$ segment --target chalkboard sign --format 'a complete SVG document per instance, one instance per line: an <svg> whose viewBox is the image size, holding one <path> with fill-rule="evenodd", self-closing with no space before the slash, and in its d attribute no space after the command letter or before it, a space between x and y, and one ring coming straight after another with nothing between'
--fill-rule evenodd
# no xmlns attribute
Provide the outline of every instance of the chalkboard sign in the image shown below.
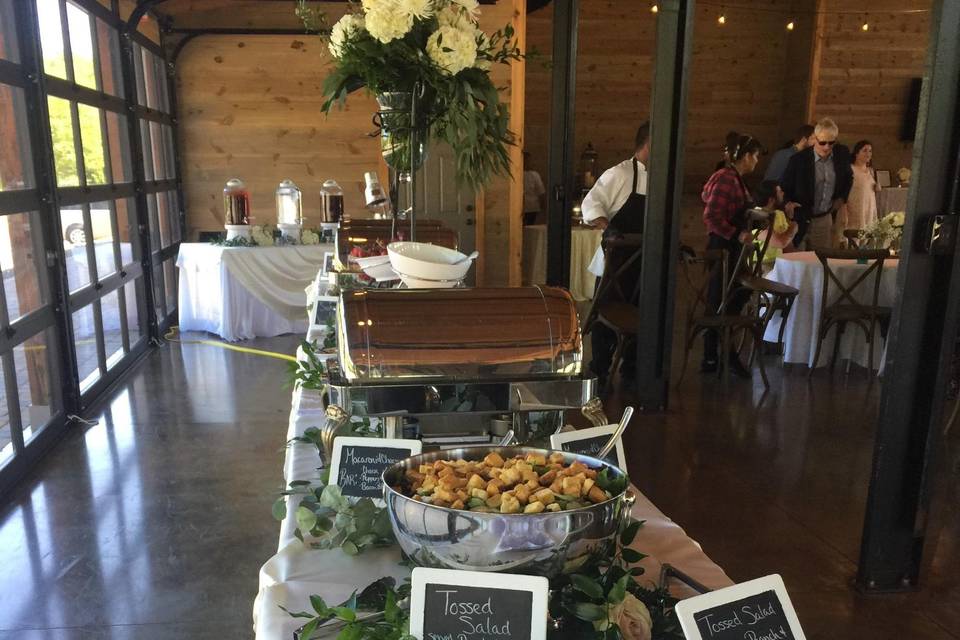
<svg viewBox="0 0 960 640"><path fill-rule="evenodd" d="M541 577L497 574L439 569L414 568L412 577L410 633L420 640L493 640L499 638L514 640L546 640L548 579Z"/></svg>
<svg viewBox="0 0 960 640"><path fill-rule="evenodd" d="M331 464L330 482L339 486L344 496L382 499L383 487L381 476L384 470L396 463L409 457L421 453L422 443L418 440L348 437L337 437L334 441L334 449Z"/></svg>
<svg viewBox="0 0 960 640"><path fill-rule="evenodd" d="M557 450L596 457L596 456L616 430L618 425L607 425L599 427L570 431L551 435L551 447ZM626 458L621 437L612 450L605 456L604 460L626 471Z"/></svg>
<svg viewBox="0 0 960 640"><path fill-rule="evenodd" d="M336 324L338 297L320 296L315 303L315 311L314 324L334 328Z"/></svg>
<svg viewBox="0 0 960 640"><path fill-rule="evenodd" d="M772 575L678 602L676 610L687 640L806 640L783 583L779 575Z"/></svg>

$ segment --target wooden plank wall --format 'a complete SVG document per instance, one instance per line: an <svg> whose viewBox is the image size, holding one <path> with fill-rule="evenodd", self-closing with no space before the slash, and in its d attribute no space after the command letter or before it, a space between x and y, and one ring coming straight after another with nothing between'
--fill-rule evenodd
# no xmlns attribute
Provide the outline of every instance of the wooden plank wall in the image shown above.
<svg viewBox="0 0 960 640"><path fill-rule="evenodd" d="M809 64L810 26L787 32L785 16L791 9L813 11L813 0L761 0L754 10L725 8L726 24L718 25L719 6L698 5L694 31L694 47L689 86L685 184L687 191L695 191L711 172L727 129L750 132L773 150L803 121L804 102L796 103L795 91L798 86L805 92L804 78ZM582 150L589 141L598 150L600 167L606 168L630 156L636 127L648 116L654 59L655 15L649 11L650 2L625 3L612 0L581 0L578 52L575 149ZM527 61L526 147L531 153L533 166L545 174L548 141L552 12L550 7L528 15L528 44L544 54L541 59ZM786 83L781 74L790 73ZM792 108L783 110L784 101Z"/></svg>
<svg viewBox="0 0 960 640"><path fill-rule="evenodd" d="M771 152L781 146L808 117L808 96L812 98L811 118L829 116L840 122L841 138L851 144L864 137L873 140L877 167L893 169L910 164L911 145L898 140L911 78L923 75L930 13L882 14L882 10L929 9L930 0L761 0L750 9L723 7L727 23L718 25L719 5L699 3L694 30L694 47L689 88L685 182L686 192L696 193L718 159L725 131L733 129L758 137ZM646 2L626 3L610 0L581 0L575 144L580 151L591 141L599 152L599 163L604 169L629 156L633 131L649 110L655 19ZM528 16L528 45L544 55L528 61L526 95L526 147L531 153L533 167L545 174L548 143L552 12L549 6ZM815 67L811 68L818 3L826 13L822 15L821 50ZM872 27L866 33L859 29L866 18ZM788 32L785 24L792 19L796 28ZM859 12L841 15L828 13L841 10ZM818 80L811 94L811 75Z"/></svg>
<svg viewBox="0 0 960 640"><path fill-rule="evenodd" d="M882 10L930 9L930 0L905 1L899 0L822 0L824 10L864 11L860 13L841 15L826 13L823 22L821 55L812 118L830 116L838 122L841 139L852 146L858 139L869 139L874 145L874 167L895 172L899 167L911 167L912 142L900 141L900 131L907 105L910 81L923 75L927 48L930 14L926 12L903 14L882 14ZM871 28L865 33L861 28L865 19Z"/></svg>

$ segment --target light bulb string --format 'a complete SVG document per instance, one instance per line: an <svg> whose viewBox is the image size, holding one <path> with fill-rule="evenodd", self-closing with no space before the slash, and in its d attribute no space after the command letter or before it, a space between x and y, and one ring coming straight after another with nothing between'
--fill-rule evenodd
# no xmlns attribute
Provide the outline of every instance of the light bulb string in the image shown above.
<svg viewBox="0 0 960 640"><path fill-rule="evenodd" d="M753 13L757 12L776 13L786 16L809 15L814 16L821 15L864 15L863 10L838 9L834 10L805 10L783 9L772 7L762 7L742 5L733 5L726 3L700 1L698 5L704 7L720 8L720 14L725 16L727 11L747 11ZM918 9L901 9L871 10L870 13L877 15L903 15L929 13L930 8L922 8Z"/></svg>

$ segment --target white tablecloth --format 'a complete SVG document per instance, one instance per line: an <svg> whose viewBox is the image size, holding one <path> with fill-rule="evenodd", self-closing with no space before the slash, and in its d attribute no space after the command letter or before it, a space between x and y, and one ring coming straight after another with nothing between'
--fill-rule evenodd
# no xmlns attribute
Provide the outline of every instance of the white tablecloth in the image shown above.
<svg viewBox="0 0 960 640"><path fill-rule="evenodd" d="M591 261L600 244L602 235L600 230L582 226L572 228L571 245L570 278L570 292L576 301L592 300L596 277L587 270ZM528 225L524 227L523 270L523 284L543 284L546 280L547 225Z"/></svg>
<svg viewBox="0 0 960 640"><path fill-rule="evenodd" d="M259 590L253 609L254 626L257 640L288 640L304 620L292 618L280 609L280 605L295 611L310 610L309 595L318 594L329 603L339 602L347 598L353 590L362 588L383 576L394 576L400 581L409 575L409 570L399 564L401 558L398 548L369 551L358 557L349 557L339 551L323 551L308 549L294 537L296 499L288 499L287 517L281 525L278 552L263 565L259 578ZM733 584L722 569L707 557L697 542L688 537L684 531L661 512L644 496L639 492L633 516L646 521L633 546L650 556L641 563L647 570L645 576L655 582L659 576L661 563L669 563L710 588L721 588ZM325 419L317 392L294 391L287 438L302 434L306 428L320 425ZM316 479L321 459L313 444L295 444L287 449L284 467L284 481ZM677 589L678 597L693 595L690 590Z"/></svg>
<svg viewBox="0 0 960 640"><path fill-rule="evenodd" d="M201 243L183 243L176 262L179 269L179 324L181 331L208 331L230 341L305 332L307 328L306 310L307 302L306 288L312 283L323 263L325 253L335 251L332 245L265 247L224 247Z"/></svg>
<svg viewBox="0 0 960 640"><path fill-rule="evenodd" d="M795 252L778 257L768 278L796 288L799 293L788 318L784 334L784 362L812 365L816 350L816 339L820 319L823 281L823 269L813 252ZM868 351L862 330L853 325L848 325L838 352L838 359L849 359L865 368L868 363ZM879 305L894 306L898 259L887 259L884 264L879 295ZM869 265L862 265L850 260L830 260L831 268L846 286L850 286ZM828 366L832 355L836 329L831 328L821 350L818 366ZM866 305L872 301L873 278L871 274L855 291L855 298ZM772 318L765 335L765 341L776 342L782 318L779 313ZM881 367L884 344L883 340L877 338L874 342L874 367ZM831 282L829 303L833 303L840 296L836 283Z"/></svg>

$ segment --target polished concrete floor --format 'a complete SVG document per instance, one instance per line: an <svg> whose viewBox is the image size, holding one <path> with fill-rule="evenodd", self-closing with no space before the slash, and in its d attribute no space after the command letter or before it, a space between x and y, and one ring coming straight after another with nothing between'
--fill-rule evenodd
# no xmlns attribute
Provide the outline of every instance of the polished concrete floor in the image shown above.
<svg viewBox="0 0 960 640"><path fill-rule="evenodd" d="M0 508L0 640L249 638L259 566L275 551L278 528L270 516L270 503L281 484L282 448L289 405L284 362L198 345L170 344L149 356L106 406L96 425L77 427ZM689 373L664 416L637 416L626 438L632 478L664 512L681 524L736 581L777 572L784 576L809 639L943 639L960 637L960 563L956 431L946 451L927 549L930 562L920 593L891 596L861 596L852 591L872 452L872 425L876 416L879 385L868 388L863 370L829 380L819 373L809 386L804 371L770 366L772 390L764 395L758 383L718 380ZM293 336L251 342L253 346L292 354L299 340ZM629 392L615 391L608 404L612 415L629 399Z"/></svg>

